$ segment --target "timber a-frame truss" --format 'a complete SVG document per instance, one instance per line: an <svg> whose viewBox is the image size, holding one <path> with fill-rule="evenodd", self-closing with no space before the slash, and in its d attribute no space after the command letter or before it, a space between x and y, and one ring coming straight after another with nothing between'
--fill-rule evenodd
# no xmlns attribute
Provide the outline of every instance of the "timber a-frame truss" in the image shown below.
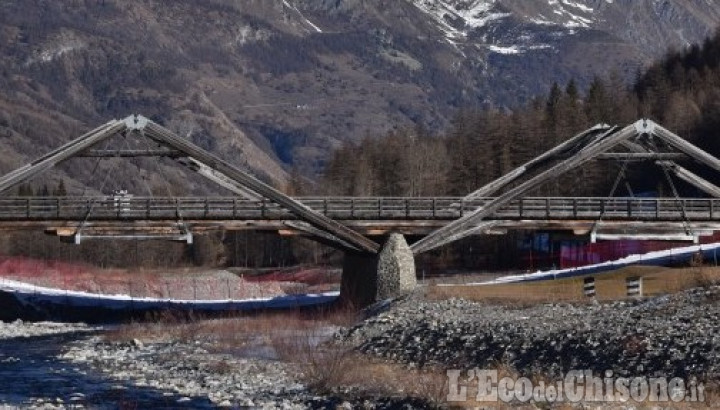
<svg viewBox="0 0 720 410"><path fill-rule="evenodd" d="M467 195L464 200L493 197L485 205L437 230L412 245L411 249L416 254L426 252L460 239L492 228L495 222L485 220L505 205L522 197L530 191L547 182L571 170L579 168L587 161L601 159L631 161L652 161L665 171L694 186L713 197L720 197L720 187L706 180L677 164L676 160L689 158L714 170L720 172L720 160L652 121L644 119L622 128L600 124L581 133L503 176ZM491 197L512 184L515 185L498 196Z"/></svg>
<svg viewBox="0 0 720 410"><path fill-rule="evenodd" d="M250 199L271 201L287 209L298 217L297 226L317 235L341 248L360 252L377 253L380 245L340 223L306 206L266 184L251 175L143 116L134 115L121 120L113 120L87 133L28 164L0 178L0 194L17 186L71 158L80 156L89 157L121 156L125 157L142 156L164 156L172 158L189 169L236 194ZM92 148L116 135L124 135L132 133L148 139L165 148L151 152L104 152Z"/></svg>

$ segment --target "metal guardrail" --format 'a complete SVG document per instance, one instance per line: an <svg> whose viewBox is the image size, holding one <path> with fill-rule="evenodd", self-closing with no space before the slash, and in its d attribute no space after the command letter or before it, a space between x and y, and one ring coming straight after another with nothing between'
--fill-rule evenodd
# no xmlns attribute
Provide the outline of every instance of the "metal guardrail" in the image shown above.
<svg viewBox="0 0 720 410"><path fill-rule="evenodd" d="M73 220L173 220L182 219L205 220L292 220L296 218L292 213L269 201L219 197L203 198L152 198L136 197L124 198L120 201L111 196L88 198L62 197L26 197L0 198L0 221ZM517 220L623 220L672 221L720 221L720 199L624 198L524 198L512 202L498 210L490 219ZM427 198L352 198L337 197L316 198L296 198L305 205L331 218L339 220L452 220L467 214L489 202L492 198L482 198L464 201L460 198L445 197Z"/></svg>

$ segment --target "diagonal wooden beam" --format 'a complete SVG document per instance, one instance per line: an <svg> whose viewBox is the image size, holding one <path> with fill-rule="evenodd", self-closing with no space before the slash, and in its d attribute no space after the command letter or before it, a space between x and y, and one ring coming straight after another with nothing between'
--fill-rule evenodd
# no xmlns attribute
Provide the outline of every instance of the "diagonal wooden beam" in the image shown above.
<svg viewBox="0 0 720 410"><path fill-rule="evenodd" d="M433 249L448 238L478 224L486 217L492 214L498 209L532 189L551 179L555 178L604 152L637 135L646 131L646 127L641 120L618 131L614 127L603 134L603 136L581 150L574 156L561 162L501 195L495 198L480 208L462 218L458 219L439 229L412 245L411 249L417 254Z"/></svg>
<svg viewBox="0 0 720 410"><path fill-rule="evenodd" d="M704 164L720 172L720 160L712 155L659 125L649 120L650 125L652 128L651 133L673 147L687 154L694 160Z"/></svg>
<svg viewBox="0 0 720 410"><path fill-rule="evenodd" d="M610 125L603 124L599 124L578 134L564 142L522 165L503 176L489 183L475 191L465 196L464 200L486 197L491 195L519 178L532 168L546 161L554 158L566 150L571 148L585 139L590 135L597 133L604 133L611 129Z"/></svg>
<svg viewBox="0 0 720 410"><path fill-rule="evenodd" d="M708 194L716 198L720 198L720 187L679 165L671 161L657 161L658 165L666 167L671 171L679 178Z"/></svg>
<svg viewBox="0 0 720 410"><path fill-rule="evenodd" d="M452 235L436 243L433 248L438 248L448 244L454 242L458 241L466 237L474 235L480 235L498 225L502 223L502 221L482 221L481 223L468 229ZM411 247L414 254L422 253L424 251L419 251L417 252Z"/></svg>
<svg viewBox="0 0 720 410"><path fill-rule="evenodd" d="M163 127L143 117L138 116L125 121L136 121L135 129L142 129L145 135L157 142L184 153L196 161L237 184L270 200L284 207L317 229L328 232L351 245L360 249L365 252L375 253L379 252L380 246L375 242L342 224L327 217L311 209L216 156L204 150L187 140L182 138Z"/></svg>
<svg viewBox="0 0 720 410"><path fill-rule="evenodd" d="M123 131L126 126L123 122L113 120L87 133L28 164L0 178L0 193L4 192L13 187L25 182L38 175L95 145L116 133Z"/></svg>
<svg viewBox="0 0 720 410"><path fill-rule="evenodd" d="M307 234L316 241L336 248L340 248L346 251L357 252L361 251L357 248L331 234L313 227L308 223L300 221L285 221L284 225Z"/></svg>
<svg viewBox="0 0 720 410"><path fill-rule="evenodd" d="M658 166L668 169L679 178L712 196L720 198L720 187L679 165L675 162L670 160L659 160L655 162ZM654 147L649 147L644 144L631 143L626 141L622 144L625 146L636 154L654 154L658 150Z"/></svg>
<svg viewBox="0 0 720 410"><path fill-rule="evenodd" d="M252 200L261 200L264 198L261 195L246 188L240 185L193 158L178 158L177 162L192 171L198 174L233 193Z"/></svg>
<svg viewBox="0 0 720 410"><path fill-rule="evenodd" d="M669 161L686 158L686 155L682 153L657 153L653 152L641 153L622 153L615 152L611 153L604 153L599 155L596 159L598 160L621 161L643 161L658 160Z"/></svg>

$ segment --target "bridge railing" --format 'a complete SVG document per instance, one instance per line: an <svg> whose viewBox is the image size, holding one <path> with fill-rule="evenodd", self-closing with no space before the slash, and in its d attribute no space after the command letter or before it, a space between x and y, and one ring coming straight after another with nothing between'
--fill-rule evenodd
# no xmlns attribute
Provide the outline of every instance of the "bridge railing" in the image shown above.
<svg viewBox="0 0 720 410"><path fill-rule="evenodd" d="M93 198L53 197L15 197L11 198L0 198L0 221L47 220L164 220L172 219L227 220L239 219L260 220L296 219L292 213L269 201L219 197L196 198L97 197ZM501 208L489 219L501 219L516 220L527 219L594 220L599 219L679 221L683 220L710 221L720 220L720 199L620 198L522 198ZM345 220L415 220L456 219L485 205L492 198L482 198L464 201L460 198L355 198L329 197L325 198L297 198L305 205L334 219Z"/></svg>

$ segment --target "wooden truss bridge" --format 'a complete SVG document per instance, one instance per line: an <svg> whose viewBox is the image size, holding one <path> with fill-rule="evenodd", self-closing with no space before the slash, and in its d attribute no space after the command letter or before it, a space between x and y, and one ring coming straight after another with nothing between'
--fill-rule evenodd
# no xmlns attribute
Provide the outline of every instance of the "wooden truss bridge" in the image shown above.
<svg viewBox="0 0 720 410"><path fill-rule="evenodd" d="M357 253L377 254L382 246L370 237L397 232L420 237L410 248L416 254L429 251L471 235L504 232L510 229L560 229L590 236L594 239L617 239L631 236L642 238L693 239L720 230L720 187L679 165L679 161L690 160L720 172L720 160L653 122L644 119L625 127L598 125L581 133L465 197L447 198L292 198L143 116L131 116L123 120L113 120L87 133L40 158L0 178L0 193L7 192L72 157L166 157L230 191L233 197L191 198L124 197L112 195L91 197L0 197L0 229L44 229L77 242L85 238L128 238L133 239L166 238L191 242L193 233L211 229L254 229L275 230L282 234L303 234L345 250ZM526 196L529 192L590 160L618 160L626 164L637 161L650 161L671 175L694 186L706 194L703 198L670 198L539 198ZM148 139L159 147L151 150L97 150L97 145L113 136L135 134Z"/></svg>

